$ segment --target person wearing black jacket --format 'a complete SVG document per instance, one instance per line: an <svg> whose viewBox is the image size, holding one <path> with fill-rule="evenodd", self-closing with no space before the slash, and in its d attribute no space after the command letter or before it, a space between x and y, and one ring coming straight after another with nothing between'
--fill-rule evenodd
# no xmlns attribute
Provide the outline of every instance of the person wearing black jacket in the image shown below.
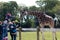
<svg viewBox="0 0 60 40"><path fill-rule="evenodd" d="M0 40L3 40L3 33L2 35L3 31L2 22L0 20Z"/></svg>
<svg viewBox="0 0 60 40"><path fill-rule="evenodd" d="M12 40L16 40L16 32L17 32L15 23L13 22L9 22L9 27L10 33Z"/></svg>

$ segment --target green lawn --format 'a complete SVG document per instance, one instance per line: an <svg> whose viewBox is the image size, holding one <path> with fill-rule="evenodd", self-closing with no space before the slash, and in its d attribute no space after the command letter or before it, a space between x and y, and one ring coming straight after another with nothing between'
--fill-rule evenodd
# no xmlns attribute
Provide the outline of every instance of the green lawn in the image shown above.
<svg viewBox="0 0 60 40"><path fill-rule="evenodd" d="M36 40L37 39L36 34L36 32L22 32L22 40ZM45 40L52 40L52 33L50 32L44 32L45 38ZM60 32L57 32L57 36L58 40L60 40ZM19 33L17 33L17 40L19 40ZM8 39L11 40L9 33L8 34ZM42 40L42 37L40 32L40 40Z"/></svg>

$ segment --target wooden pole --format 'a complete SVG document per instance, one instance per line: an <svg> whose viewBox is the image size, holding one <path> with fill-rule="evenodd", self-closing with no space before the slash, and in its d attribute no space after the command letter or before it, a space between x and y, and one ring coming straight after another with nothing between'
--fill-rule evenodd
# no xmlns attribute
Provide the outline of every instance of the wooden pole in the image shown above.
<svg viewBox="0 0 60 40"><path fill-rule="evenodd" d="M37 28L37 40L39 40L39 30L40 30L38 26Z"/></svg>
<svg viewBox="0 0 60 40"><path fill-rule="evenodd" d="M20 26L19 28L19 40L21 40L21 32L22 28Z"/></svg>

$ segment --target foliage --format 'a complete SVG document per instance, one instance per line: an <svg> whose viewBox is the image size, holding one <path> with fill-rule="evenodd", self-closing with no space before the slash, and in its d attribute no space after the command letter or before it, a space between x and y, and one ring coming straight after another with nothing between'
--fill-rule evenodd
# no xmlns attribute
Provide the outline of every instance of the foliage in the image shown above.
<svg viewBox="0 0 60 40"><path fill-rule="evenodd" d="M9 12L13 15L16 15L17 13L18 6L16 2L15 1L11 1L9 2L0 2L0 11L1 9L0 14L2 18L0 19L3 20L4 20L4 18L8 11ZM3 18L3 16L4 16L4 17Z"/></svg>
<svg viewBox="0 0 60 40"><path fill-rule="evenodd" d="M31 26L30 21L26 21L25 23L21 23L21 27L24 28L30 28Z"/></svg>
<svg viewBox="0 0 60 40"><path fill-rule="evenodd" d="M54 8L52 10L53 12L59 15L60 15L60 1L58 1L58 2Z"/></svg>
<svg viewBox="0 0 60 40"><path fill-rule="evenodd" d="M28 7L24 5L23 6L19 6L18 9L18 11L22 12L20 11L24 10L28 10Z"/></svg>
<svg viewBox="0 0 60 40"><path fill-rule="evenodd" d="M39 9L35 6L33 6L29 7L30 12L31 11L35 11Z"/></svg>
<svg viewBox="0 0 60 40"><path fill-rule="evenodd" d="M33 18L29 18L31 17L27 15L25 19L24 18L25 22L21 22L21 27L26 28L34 28L35 26L35 20Z"/></svg>
<svg viewBox="0 0 60 40"><path fill-rule="evenodd" d="M50 1L51 0L47 0L43 2L45 2L45 10L51 10L57 3L57 1L56 0Z"/></svg>
<svg viewBox="0 0 60 40"><path fill-rule="evenodd" d="M57 7L59 8L59 6L57 6L57 4L60 4L58 0L39 0L38 3L41 3L41 5L40 4L37 4L43 7L40 7L43 12L48 12L48 13L45 13L51 16L54 18L56 11L58 11ZM44 4L45 4L45 5ZM44 5L44 6L43 6Z"/></svg>

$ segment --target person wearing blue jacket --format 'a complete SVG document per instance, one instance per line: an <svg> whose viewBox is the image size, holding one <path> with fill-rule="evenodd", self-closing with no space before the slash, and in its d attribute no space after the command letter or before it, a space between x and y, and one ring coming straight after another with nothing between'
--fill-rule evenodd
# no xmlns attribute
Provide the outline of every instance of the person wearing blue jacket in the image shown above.
<svg viewBox="0 0 60 40"><path fill-rule="evenodd" d="M17 32L15 23L13 22L9 22L9 27L11 38L12 40L16 40L16 32Z"/></svg>
<svg viewBox="0 0 60 40"><path fill-rule="evenodd" d="M8 40L8 32L7 27L8 29L7 25L8 26L7 20L4 20L2 25L3 29L3 34L2 32L3 36L3 40Z"/></svg>

